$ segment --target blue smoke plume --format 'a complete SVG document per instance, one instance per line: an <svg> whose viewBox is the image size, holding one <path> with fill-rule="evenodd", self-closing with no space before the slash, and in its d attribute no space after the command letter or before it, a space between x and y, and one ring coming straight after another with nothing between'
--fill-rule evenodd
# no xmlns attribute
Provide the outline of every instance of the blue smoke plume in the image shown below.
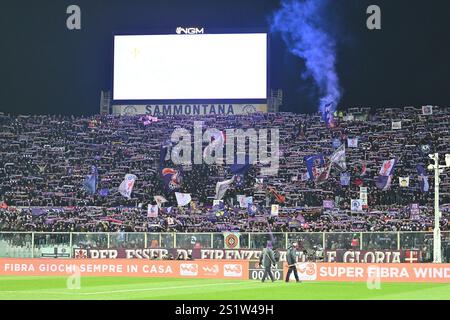
<svg viewBox="0 0 450 320"><path fill-rule="evenodd" d="M336 43L334 38L324 30L324 11L330 0L282 0L280 9L273 14L271 21L271 32L279 32L291 53L305 61L306 70L302 77L312 77L318 88L321 96L319 106L319 110L322 114L325 120L331 120L333 114L341 98L341 90L339 84L339 78L336 71Z"/></svg>

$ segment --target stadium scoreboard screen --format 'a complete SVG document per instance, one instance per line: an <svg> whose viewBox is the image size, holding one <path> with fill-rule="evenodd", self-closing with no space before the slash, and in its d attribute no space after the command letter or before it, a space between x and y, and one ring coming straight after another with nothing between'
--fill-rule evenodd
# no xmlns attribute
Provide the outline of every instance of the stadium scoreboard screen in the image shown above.
<svg viewBox="0 0 450 320"><path fill-rule="evenodd" d="M114 35L114 65L113 100L131 101L136 100L234 100L267 100L267 57L268 39L266 33L204 34L184 34L176 34L154 35Z"/></svg>

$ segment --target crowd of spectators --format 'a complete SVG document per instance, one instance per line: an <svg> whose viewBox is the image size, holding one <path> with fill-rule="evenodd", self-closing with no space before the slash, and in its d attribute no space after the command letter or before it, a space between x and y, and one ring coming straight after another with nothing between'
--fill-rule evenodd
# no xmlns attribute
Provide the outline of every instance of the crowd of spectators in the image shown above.
<svg viewBox="0 0 450 320"><path fill-rule="evenodd" d="M166 116L147 124L138 116L100 115L90 117L44 116L17 116L0 114L0 231L101 232L218 232L233 230L242 232L329 231L430 231L434 221L433 189L434 177L429 175L430 192L421 192L416 167L429 165L428 153L438 152L441 156L450 153L450 108L433 107L433 115L422 115L422 109L407 107L402 109L381 109L374 111L362 108L351 109L337 116L334 127L328 129L318 113L312 115L285 113L226 116L218 115L205 116L200 119L187 116ZM203 120L203 128L230 129L263 129L278 128L280 132L280 163L278 174L274 176L261 176L261 163L251 167L242 186L230 188L225 195L225 208L218 212L212 208L216 184L233 176L226 165L191 165L182 167L183 177L180 192L191 193L194 206L177 208L174 193L166 190L160 176L160 147L177 127L192 130L194 121ZM346 149L347 171L351 177L350 186L341 186L338 168L332 167L329 179L320 184L301 178L307 172L303 157L322 153L328 156L335 150L334 142L347 144L347 138L358 138L358 147ZM394 157L398 159L391 188L386 191L379 190L374 183L383 161ZM449 170L444 170L441 176L442 229L449 230L450 177ZM97 166L99 177L97 190L107 190L104 194L89 195L83 187L83 181L93 165ZM368 209L361 213L350 212L350 200L359 198L360 186L368 187ZM131 199L124 198L117 190L126 173L137 175ZM162 195L168 200L156 218L147 218L147 205L152 204L155 195ZM240 208L236 200L237 195L252 196L259 209L255 216L249 216L246 208ZM278 202L267 190L268 186L273 187L286 198L277 217L270 217L270 205ZM420 205L420 214L411 219L411 203ZM410 177L409 187L400 187L397 177ZM334 200L334 208L323 209L323 200ZM392 121L401 121L401 129L392 129ZM263 188L256 180L263 178ZM362 167L367 167L366 173L361 175Z"/></svg>

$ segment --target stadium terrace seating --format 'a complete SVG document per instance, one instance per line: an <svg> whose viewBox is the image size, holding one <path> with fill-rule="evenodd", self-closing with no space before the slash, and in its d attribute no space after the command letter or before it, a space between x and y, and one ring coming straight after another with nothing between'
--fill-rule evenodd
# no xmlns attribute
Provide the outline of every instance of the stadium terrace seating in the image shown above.
<svg viewBox="0 0 450 320"><path fill-rule="evenodd" d="M347 115L340 116L335 127L327 129L319 114L310 115L286 113L233 116L207 116L201 119L204 123L203 127L257 129L280 128L280 168L277 176L263 178L265 187L272 186L286 198L278 217L263 218L260 211L253 217L249 217L247 211L236 206L236 195L253 195L254 203L263 207L275 201L265 188L255 188L255 180L260 177L260 164L253 166L246 175L244 184L238 188L230 189L225 196L226 206L220 216L211 208L217 182L232 177L226 166L193 165L183 168L182 192L191 194L196 207L177 208L173 192L165 192L159 174L160 145L168 139L175 128L181 127L191 129L198 118L179 116L160 118L157 122L145 123L137 116L100 115L92 117L36 116L15 116L0 114L0 200L5 204L0 210L0 231L186 231L193 232L234 230L251 231L267 231L268 224L276 231L339 231L362 230L374 231L395 230L431 230L433 223L433 193L420 192L416 165L421 164L426 168L429 162L428 153L437 152L443 155L450 152L450 108L434 108L432 115L423 115L420 108L384 109L367 114L365 109L348 110ZM307 172L303 157L322 153L328 156L334 151L333 142L336 138L342 143L358 136L358 147L346 149L347 165L351 178L350 186L341 186L339 171L333 166L328 180L320 184L300 178ZM399 159L390 191L382 191L375 187L375 181L383 161L395 157ZM450 169L441 174L441 203L444 207L443 229L448 230L450 194ZM89 195L83 188L83 182L93 164L98 168L99 178L97 190L108 190L108 195ZM174 206L173 211L162 210L157 218L147 218L147 205L153 203L154 195L162 195L170 201L165 206ZM350 200L359 198L360 184L369 188L367 213L359 214L350 212ZM130 200L118 194L118 187L127 173L138 176ZM410 220L409 205L419 203L421 210L420 219ZM410 187L399 187L398 177L410 177ZM334 200L335 209L323 209L323 200ZM401 121L401 129L392 130L392 121ZM434 183L434 177L429 172L430 192ZM296 224L298 213L304 217L304 222ZM174 224L168 225L167 217L174 217ZM364 164L368 169L362 177L361 169Z"/></svg>

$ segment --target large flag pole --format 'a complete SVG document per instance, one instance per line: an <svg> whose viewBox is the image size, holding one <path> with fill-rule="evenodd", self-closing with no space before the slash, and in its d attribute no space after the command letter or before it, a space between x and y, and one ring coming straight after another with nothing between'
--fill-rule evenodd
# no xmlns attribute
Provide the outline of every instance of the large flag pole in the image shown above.
<svg viewBox="0 0 450 320"><path fill-rule="evenodd" d="M439 209L439 193L440 175L443 171L444 168L450 167L450 154L445 154L446 165L439 165L439 153L429 154L430 159L434 160L434 165L430 164L428 167L429 170L434 170L435 176L435 193L434 202L435 222L433 240L433 263L442 263L442 257L441 236L440 223L441 213Z"/></svg>

